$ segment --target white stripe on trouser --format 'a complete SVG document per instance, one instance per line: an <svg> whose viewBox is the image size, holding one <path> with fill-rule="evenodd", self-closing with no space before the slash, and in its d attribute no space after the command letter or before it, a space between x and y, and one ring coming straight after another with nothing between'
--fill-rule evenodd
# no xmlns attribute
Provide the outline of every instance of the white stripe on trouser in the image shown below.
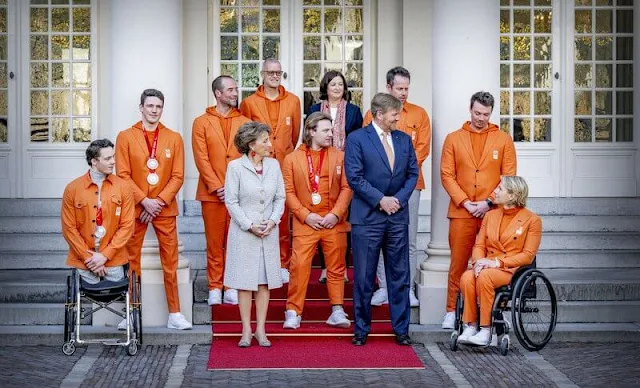
<svg viewBox="0 0 640 388"><path fill-rule="evenodd" d="M415 289L415 281L417 266L417 250L416 246L417 238L420 197L421 190L414 190L409 200L408 206L409 216L409 228L408 232L409 238L409 253L410 275L410 281L411 289ZM382 258L382 252L381 252L378 263L377 270L377 275L378 283L381 288L387 288L384 262Z"/></svg>

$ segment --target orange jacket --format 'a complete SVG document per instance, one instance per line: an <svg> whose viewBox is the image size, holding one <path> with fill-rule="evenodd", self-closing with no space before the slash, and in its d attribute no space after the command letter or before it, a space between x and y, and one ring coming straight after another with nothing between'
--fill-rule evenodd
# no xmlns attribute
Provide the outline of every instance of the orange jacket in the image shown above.
<svg viewBox="0 0 640 388"><path fill-rule="evenodd" d="M196 200L202 201L221 202L215 191L224 187L226 170L229 162L241 156L234 144L234 139L238 129L243 123L250 121L236 108L232 108L227 115L223 116L217 112L215 106L207 108L205 113L194 120L192 128L192 146L195 162L199 172L199 178L196 195ZM225 140L222 124L222 120L231 120L231 129L227 140Z"/></svg>
<svg viewBox="0 0 640 388"><path fill-rule="evenodd" d="M444 187L451 199L448 209L448 218L470 218L474 217L462 206L466 200L477 201L493 197L493 191L498 185L502 175L515 175L517 162L514 144L510 135L502 131L494 124L489 124L487 138L481 159L478 163L475 161L469 132L473 131L467 121L462 128L447 135L443 147L441 162L441 180Z"/></svg>
<svg viewBox="0 0 640 388"><path fill-rule="evenodd" d="M306 145L302 144L292 153L285 158L282 171L285 184L286 198L286 203L293 214L293 235L307 235L312 234L316 231L305 223L305 219L311 212L311 187L309 182L308 165L306 154ZM349 186L344 171L344 153L333 147L328 147L325 162L329 169L329 199L330 212L336 215L340 221L334 228L340 232L346 232L350 230L350 225L346 219L348 209L352 196L352 191Z"/></svg>
<svg viewBox="0 0 640 388"><path fill-rule="evenodd" d="M65 187L62 201L61 214L62 233L69 246L66 264L75 268L88 269L83 261L92 256L87 250L95 250L94 232L97 208L97 185L91 181L88 173L75 179ZM134 231L134 203L129 185L123 180L113 175L108 175L102 185L101 194L103 226L106 230L106 234L100 242L100 252L108 259L104 266L112 267L124 265L129 261L125 247Z"/></svg>
<svg viewBox="0 0 640 388"><path fill-rule="evenodd" d="M156 155L159 165L156 173L159 177L159 183L152 186L148 184L147 177L149 170L146 165L150 155L143 131L142 123L138 122L132 127L122 131L118 135L116 141L116 156L118 176L130 184L136 206L136 218L140 215L142 208L141 201L146 198L162 200L165 204L159 216L178 216L178 208L175 198L184 181L184 147L181 135L167 128L159 122L157 129L159 131Z"/></svg>
<svg viewBox="0 0 640 388"><path fill-rule="evenodd" d="M503 215L503 209L500 207L487 213L484 218L472 253L473 262L481 258L498 259L500 263L500 267L507 271L512 273L516 271L518 267L531 264L540 246L542 234L542 223L540 217L524 207L518 212L504 231L502 235L499 235L500 225Z"/></svg>
<svg viewBox="0 0 640 388"><path fill-rule="evenodd" d="M426 111L421 107L406 101L403 106L397 128L411 137L413 146L416 153L419 171L419 175L415 190L422 190L426 187L422 171L422 163L429 157L432 135L430 119ZM363 128L371 123L372 119L371 110L366 112L363 123Z"/></svg>
<svg viewBox="0 0 640 388"><path fill-rule="evenodd" d="M273 147L273 152L272 157L276 158L282 167L285 156L292 152L297 144L300 131L301 119L301 108L300 101L298 97L286 91L284 87L280 85L279 90L279 97L275 100L280 102L278 126L272 129L270 137ZM263 123L269 125L270 121L265 99L267 98L264 92L264 87L262 84L255 93L242 100L240 107L242 114L251 120Z"/></svg>

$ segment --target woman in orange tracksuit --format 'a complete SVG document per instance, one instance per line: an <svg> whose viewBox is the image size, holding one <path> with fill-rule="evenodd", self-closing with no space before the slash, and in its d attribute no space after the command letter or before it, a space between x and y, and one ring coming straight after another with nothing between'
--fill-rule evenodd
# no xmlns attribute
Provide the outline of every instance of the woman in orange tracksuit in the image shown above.
<svg viewBox="0 0 640 388"><path fill-rule="evenodd" d="M495 296L495 289L510 283L513 274L519 267L531 264L540 246L542 230L541 220L536 214L525 208L528 195L528 187L526 181L518 176L503 176L501 182L495 190L495 203L502 206L485 214L472 254L473 268L463 274L460 281L461 290L464 301L463 322L467 325L457 341L479 345L488 345L491 339L491 312ZM478 315L478 304L479 300L480 314L480 330L477 329Z"/></svg>

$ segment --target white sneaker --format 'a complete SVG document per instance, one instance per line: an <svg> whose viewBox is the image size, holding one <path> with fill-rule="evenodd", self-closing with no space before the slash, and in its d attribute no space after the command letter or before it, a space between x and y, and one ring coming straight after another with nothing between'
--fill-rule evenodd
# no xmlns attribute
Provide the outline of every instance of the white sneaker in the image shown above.
<svg viewBox="0 0 640 388"><path fill-rule="evenodd" d="M371 305L376 306L380 306L386 304L388 304L388 299L387 290L384 288L379 288L379 289L375 291L372 297L371 301Z"/></svg>
<svg viewBox="0 0 640 388"><path fill-rule="evenodd" d="M236 289L226 289L224 292L223 304L237 305L238 303L238 294Z"/></svg>
<svg viewBox="0 0 640 388"><path fill-rule="evenodd" d="M222 303L221 299L222 299L221 293L221 289L211 289L213 290L209 290L207 303L211 306L212 305L218 305Z"/></svg>
<svg viewBox="0 0 640 388"><path fill-rule="evenodd" d="M192 323L188 322L184 315L179 312L175 313L169 313L167 328L172 329L183 330L192 329Z"/></svg>
<svg viewBox="0 0 640 388"><path fill-rule="evenodd" d="M281 272L282 282L285 283L289 283L290 279L290 275L288 270L284 268L281 268Z"/></svg>
<svg viewBox="0 0 640 388"><path fill-rule="evenodd" d="M288 329L297 329L300 327L301 317L296 314L295 310L286 310L285 315L285 321L283 325L283 328Z"/></svg>
<svg viewBox="0 0 640 388"><path fill-rule="evenodd" d="M444 329L449 329L453 330L455 327L455 312L447 312L443 320L442 327Z"/></svg>
<svg viewBox="0 0 640 388"><path fill-rule="evenodd" d="M485 346L490 344L491 338L491 330L486 328L481 328L481 330L473 336L469 337L467 341L472 344L481 346Z"/></svg>
<svg viewBox="0 0 640 388"><path fill-rule="evenodd" d="M318 280L320 284L321 283L326 283L327 274L327 270L326 269L322 269L321 274ZM345 275L346 277L346 274Z"/></svg>
<svg viewBox="0 0 640 388"><path fill-rule="evenodd" d="M410 306L412 307L416 307L420 305L419 299L416 297L415 293L415 289L410 289L409 297L410 301Z"/></svg>
<svg viewBox="0 0 640 388"><path fill-rule="evenodd" d="M125 331L127 328L127 322L126 318L124 319L122 319L122 321L118 323L117 328L117 329L121 331Z"/></svg>
<svg viewBox="0 0 640 388"><path fill-rule="evenodd" d="M468 343L468 339L478 333L478 331L475 325L471 326L465 324L465 328L462 333L458 338L458 342L461 343Z"/></svg>
<svg viewBox="0 0 640 388"><path fill-rule="evenodd" d="M326 322L328 325L341 328L349 328L351 324L350 320L348 319L347 315L342 308L334 310Z"/></svg>

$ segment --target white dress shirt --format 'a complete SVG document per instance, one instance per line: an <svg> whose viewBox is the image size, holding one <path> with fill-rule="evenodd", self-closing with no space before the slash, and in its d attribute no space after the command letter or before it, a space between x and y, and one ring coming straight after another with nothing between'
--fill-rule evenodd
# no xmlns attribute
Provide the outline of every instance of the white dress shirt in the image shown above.
<svg viewBox="0 0 640 388"><path fill-rule="evenodd" d="M372 124L378 135L381 142L384 144L384 138L383 133L385 132L374 122L376 121L372 121ZM391 151L395 158L395 151L391 134L389 131L389 135L387 137L388 144L390 145Z"/></svg>

